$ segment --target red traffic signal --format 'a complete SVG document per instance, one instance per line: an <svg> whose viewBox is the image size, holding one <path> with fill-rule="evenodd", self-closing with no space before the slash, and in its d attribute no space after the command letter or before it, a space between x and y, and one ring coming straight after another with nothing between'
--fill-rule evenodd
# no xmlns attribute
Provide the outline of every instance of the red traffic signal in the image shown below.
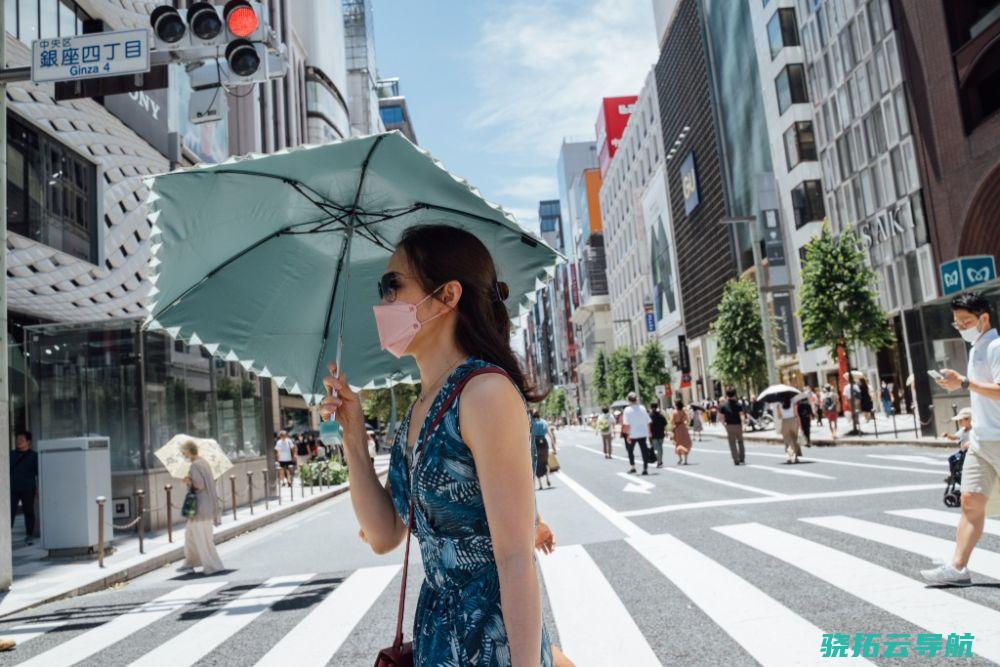
<svg viewBox="0 0 1000 667"><path fill-rule="evenodd" d="M260 18L249 0L231 0L226 4L223 12L227 28L231 35L240 38L247 38L253 35L260 26Z"/></svg>

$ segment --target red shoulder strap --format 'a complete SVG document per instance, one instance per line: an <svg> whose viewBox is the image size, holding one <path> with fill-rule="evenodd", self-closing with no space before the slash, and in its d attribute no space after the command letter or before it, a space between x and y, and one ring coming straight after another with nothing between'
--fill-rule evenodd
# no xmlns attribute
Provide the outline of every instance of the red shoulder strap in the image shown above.
<svg viewBox="0 0 1000 667"><path fill-rule="evenodd" d="M442 420L450 407L457 399L469 381L475 377L487 374L499 374L510 379L509 374L501 368L493 366L488 366L473 370L460 380L444 400L424 435L424 440L417 446L423 446L430 435ZM409 508L409 516L406 541L396 632L393 647L397 649L403 645L403 622L408 571L408 561L410 549L410 540L414 524L414 500L411 493Z"/></svg>

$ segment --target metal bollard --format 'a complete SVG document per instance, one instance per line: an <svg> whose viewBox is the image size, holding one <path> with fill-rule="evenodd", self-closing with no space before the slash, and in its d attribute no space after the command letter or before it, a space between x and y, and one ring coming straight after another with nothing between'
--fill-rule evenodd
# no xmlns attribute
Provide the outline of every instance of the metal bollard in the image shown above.
<svg viewBox="0 0 1000 667"><path fill-rule="evenodd" d="M958 411L957 404L953 403L952 402L951 406L953 417L957 416Z"/></svg>
<svg viewBox="0 0 1000 667"><path fill-rule="evenodd" d="M893 427L894 438L898 440L898 433L896 421L896 410L894 409L891 414L892 425Z"/></svg>
<svg viewBox="0 0 1000 667"><path fill-rule="evenodd" d="M300 496L303 500L305 497L305 488L304 477L303 477L300 472L299 482L300 480Z"/></svg>
<svg viewBox="0 0 1000 667"><path fill-rule="evenodd" d="M248 487L248 501L250 514L253 515L254 513L253 498L253 471L246 471Z"/></svg>
<svg viewBox="0 0 1000 667"><path fill-rule="evenodd" d="M269 510L270 486L269 488L268 472L266 469L262 469L261 472L263 479L263 492L265 504L265 510Z"/></svg>
<svg viewBox="0 0 1000 667"><path fill-rule="evenodd" d="M294 502L294 472L289 482L290 502Z"/></svg>
<svg viewBox="0 0 1000 667"><path fill-rule="evenodd" d="M105 543L105 532L104 515L106 498L102 496L97 496L96 501L98 508L98 553L99 567L104 568Z"/></svg>
<svg viewBox="0 0 1000 667"><path fill-rule="evenodd" d="M144 498L145 494L144 490L140 489L136 491L137 499L137 526L139 537L139 548L140 554L144 554L144 511L145 513L144 505L145 503Z"/></svg>
<svg viewBox="0 0 1000 667"><path fill-rule="evenodd" d="M913 418L914 426L914 437L918 437L920 434L919 426L918 422L917 413L914 408L911 412ZM932 410L933 410L933 406L929 406Z"/></svg>
<svg viewBox="0 0 1000 667"><path fill-rule="evenodd" d="M874 426L874 433L876 438L878 438L879 433L878 432L877 416L878 415L873 412L873 418L872 422Z"/></svg>
<svg viewBox="0 0 1000 667"><path fill-rule="evenodd" d="M167 526L168 538L168 542L173 543L172 524L172 508L171 499L172 485L166 484L164 488L166 499Z"/></svg>
<svg viewBox="0 0 1000 667"><path fill-rule="evenodd" d="M231 490L232 510L234 522L237 518L236 491L235 475L229 475Z"/></svg>

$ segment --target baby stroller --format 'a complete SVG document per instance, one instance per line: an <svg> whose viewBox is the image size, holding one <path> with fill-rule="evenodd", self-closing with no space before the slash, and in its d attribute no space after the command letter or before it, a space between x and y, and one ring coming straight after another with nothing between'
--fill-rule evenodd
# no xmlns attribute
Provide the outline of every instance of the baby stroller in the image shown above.
<svg viewBox="0 0 1000 667"><path fill-rule="evenodd" d="M950 473L945 479L946 487L943 498L944 504L948 507L959 507L961 502L961 492L960 487L961 483L962 469L966 454L965 450L961 450L949 456L948 460Z"/></svg>

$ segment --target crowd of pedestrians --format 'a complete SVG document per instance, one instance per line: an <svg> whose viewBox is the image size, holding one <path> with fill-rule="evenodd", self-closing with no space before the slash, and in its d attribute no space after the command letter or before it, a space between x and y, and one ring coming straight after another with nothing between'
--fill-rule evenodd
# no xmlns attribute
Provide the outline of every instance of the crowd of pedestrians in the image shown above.
<svg viewBox="0 0 1000 667"><path fill-rule="evenodd" d="M313 461L323 461L334 458L344 461L341 447L326 445L317 432L308 432L291 435L285 429L276 434L274 449L274 454L279 470L279 480L285 486L291 486L296 470ZM373 438L370 431L369 438Z"/></svg>

